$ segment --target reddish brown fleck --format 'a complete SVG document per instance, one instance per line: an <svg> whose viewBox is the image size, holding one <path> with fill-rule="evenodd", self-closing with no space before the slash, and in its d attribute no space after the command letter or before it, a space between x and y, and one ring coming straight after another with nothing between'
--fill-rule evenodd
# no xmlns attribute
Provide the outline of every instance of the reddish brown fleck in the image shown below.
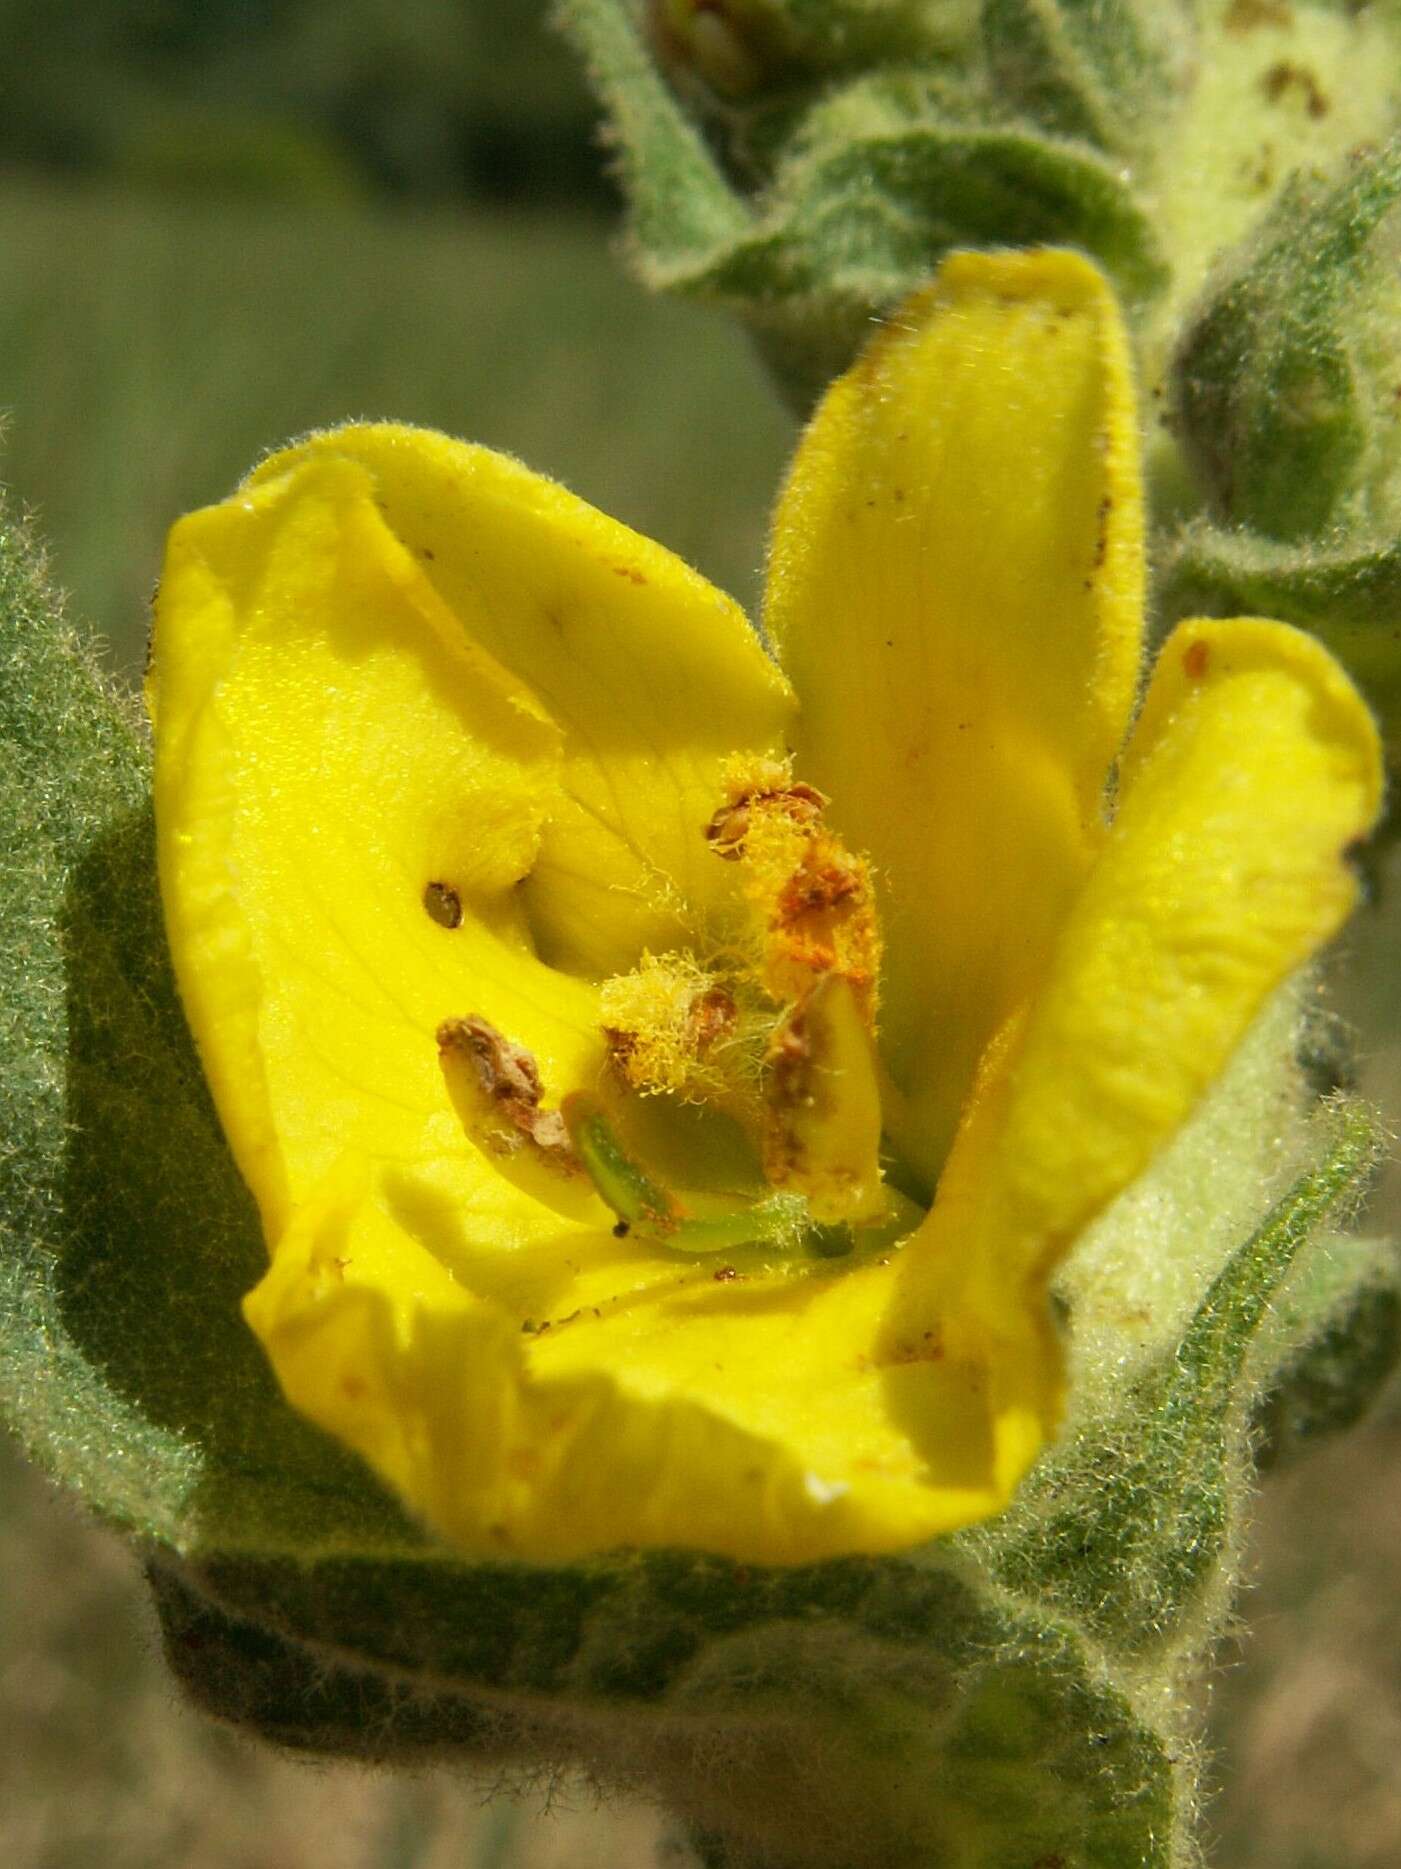
<svg viewBox="0 0 1401 1869"><path fill-rule="evenodd" d="M714 1044L733 1030L738 1017L737 1005L731 993L721 985L709 987L695 1002L691 1016L697 1054L703 1057Z"/></svg>
<svg viewBox="0 0 1401 1869"><path fill-rule="evenodd" d="M861 876L854 863L843 863L831 857L814 859L814 853L809 851L798 868L790 877L779 895L777 907L779 922L786 927L806 914L829 911L861 890Z"/></svg>
<svg viewBox="0 0 1401 1869"><path fill-rule="evenodd" d="M460 895L450 884L440 880L433 880L426 885L423 894L423 906L430 918L441 927L451 930L460 926L464 917Z"/></svg>
<svg viewBox="0 0 1401 1869"><path fill-rule="evenodd" d="M512 1130L532 1142L559 1168L571 1173L580 1171L561 1111L540 1109L543 1092L536 1061L528 1050L511 1042L486 1020L474 1015L445 1021L437 1028L436 1039L440 1052L458 1052L469 1058L481 1088L509 1126L499 1137L497 1153L511 1152L517 1145L512 1138Z"/></svg>
<svg viewBox="0 0 1401 1869"><path fill-rule="evenodd" d="M1185 673L1190 680L1199 681L1205 676L1209 667L1211 656L1210 645L1204 639L1196 639L1183 652L1182 665Z"/></svg>
<svg viewBox="0 0 1401 1869"><path fill-rule="evenodd" d="M615 565L613 569L615 574L624 578L635 585L645 585L648 581L644 574L629 566Z"/></svg>
<svg viewBox="0 0 1401 1869"><path fill-rule="evenodd" d="M622 1068L637 1050L637 1034L620 1027L604 1026L600 1028L608 1048L610 1059L616 1066Z"/></svg>

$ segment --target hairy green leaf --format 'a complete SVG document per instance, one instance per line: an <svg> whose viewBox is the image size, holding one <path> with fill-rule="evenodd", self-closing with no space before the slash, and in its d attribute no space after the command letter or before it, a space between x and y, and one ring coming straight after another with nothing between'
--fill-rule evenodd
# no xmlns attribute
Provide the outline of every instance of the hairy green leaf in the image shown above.
<svg viewBox="0 0 1401 1869"><path fill-rule="evenodd" d="M1193 1651L1218 1616L1250 1476L1249 1413L1254 1397L1249 1365L1252 1347L1297 1259L1320 1243L1323 1225L1357 1205L1375 1168L1380 1146L1377 1117L1364 1105L1342 1102L1324 1113L1331 1130L1323 1158L1299 1178L1211 1283L1174 1350L1134 1383L1116 1419L1087 1424L1034 1472L1011 1513L990 1527L964 1535L964 1541L1014 1592L1055 1604L1111 1652L1131 1658L1160 1645ZM1370 1255L1360 1270L1374 1274Z"/></svg>
<svg viewBox="0 0 1401 1869"><path fill-rule="evenodd" d="M983 0L981 26L989 67L1002 96L1055 134L1083 139L1103 148L1133 151L1143 140L1145 121L1167 112L1181 88L1181 75L1192 47L1191 16L1174 5L1153 5L1142 0Z"/></svg>
<svg viewBox="0 0 1401 1869"><path fill-rule="evenodd" d="M354 1461L295 1419L282 1402L237 1308L265 1258L255 1213L223 1143L170 976L156 888L146 733L135 704L105 682L83 640L65 624L22 529L0 523L0 870L4 937L0 949L0 1404L38 1462L112 1520L186 1550L209 1544L289 1551L344 1542L413 1547L419 1539Z"/></svg>
<svg viewBox="0 0 1401 1869"><path fill-rule="evenodd" d="M452 1747L489 1762L546 1758L658 1788L699 1824L713 1858L726 1863L976 1865L1044 1862L1167 1869L1178 1793L1168 1749L1067 1627L1009 1611L938 1564L853 1559L794 1570L763 1570L681 1554L655 1554L551 1572L492 1565L222 1562L181 1570L159 1564L153 1582L175 1671L207 1709L302 1749L402 1761Z"/></svg>

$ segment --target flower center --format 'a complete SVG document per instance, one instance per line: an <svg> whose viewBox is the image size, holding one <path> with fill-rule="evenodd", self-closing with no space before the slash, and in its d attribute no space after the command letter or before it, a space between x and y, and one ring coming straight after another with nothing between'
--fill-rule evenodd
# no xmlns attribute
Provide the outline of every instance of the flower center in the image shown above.
<svg viewBox="0 0 1401 1869"><path fill-rule="evenodd" d="M736 924L720 952L644 954L633 971L605 980L598 995L607 1068L596 1088L571 1091L551 1110L532 1056L477 1016L444 1022L437 1036L448 1092L469 1137L512 1179L563 1212L577 1208L581 1189L592 1189L616 1215L615 1233L635 1233L681 1251L708 1252L750 1244L842 1252L858 1234L887 1238L909 1230L919 1211L884 1180L881 1167L882 1106L875 1037L881 943L869 864L844 846L825 821L826 798L777 761L733 760L724 773L724 797L702 832L715 859L736 865ZM759 1164L761 1188L743 1193L671 1188L632 1140L640 1103L659 1098L720 1116L742 1133Z"/></svg>

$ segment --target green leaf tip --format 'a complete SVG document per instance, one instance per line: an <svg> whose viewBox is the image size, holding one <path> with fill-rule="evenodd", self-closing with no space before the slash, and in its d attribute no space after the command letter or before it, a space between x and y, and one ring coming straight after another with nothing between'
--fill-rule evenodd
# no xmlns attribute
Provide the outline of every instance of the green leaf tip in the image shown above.
<svg viewBox="0 0 1401 1869"><path fill-rule="evenodd" d="M1303 1276L1277 1299L1273 1333L1282 1343L1269 1343L1250 1417L1250 1436L1258 1470L1267 1473L1296 1461L1324 1439L1357 1424L1375 1402L1401 1359L1401 1263L1391 1242L1341 1239L1330 1249L1314 1255Z"/></svg>
<svg viewBox="0 0 1401 1869"><path fill-rule="evenodd" d="M632 238L651 263L664 270L700 263L748 231L750 217L740 196L733 190L699 130L692 124L651 58L631 8L622 0L556 0L556 22L579 49L608 112L612 144L632 207Z"/></svg>

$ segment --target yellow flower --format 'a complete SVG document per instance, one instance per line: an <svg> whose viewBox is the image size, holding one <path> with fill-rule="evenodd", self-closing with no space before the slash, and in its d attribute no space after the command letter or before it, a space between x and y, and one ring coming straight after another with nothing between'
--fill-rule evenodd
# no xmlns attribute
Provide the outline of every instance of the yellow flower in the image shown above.
<svg viewBox="0 0 1401 1869"><path fill-rule="evenodd" d="M153 677L160 863L174 965L229 1141L262 1212L272 1266L245 1306L291 1403L358 1451L442 1536L469 1552L553 1561L623 1545L684 1546L774 1563L903 1548L998 1509L1057 1421L1061 1364L1045 1293L1053 1266L1183 1121L1270 991L1337 929L1355 898L1344 852L1376 816L1381 774L1373 725L1342 672L1311 638L1268 621L1189 622L1170 636L1133 729L1144 607L1138 444L1124 336L1101 275L1069 252L954 256L831 390L803 438L775 519L766 619L777 665L734 605L668 554L499 454L394 425L322 433L264 463L231 499L176 526L161 591Z"/></svg>

